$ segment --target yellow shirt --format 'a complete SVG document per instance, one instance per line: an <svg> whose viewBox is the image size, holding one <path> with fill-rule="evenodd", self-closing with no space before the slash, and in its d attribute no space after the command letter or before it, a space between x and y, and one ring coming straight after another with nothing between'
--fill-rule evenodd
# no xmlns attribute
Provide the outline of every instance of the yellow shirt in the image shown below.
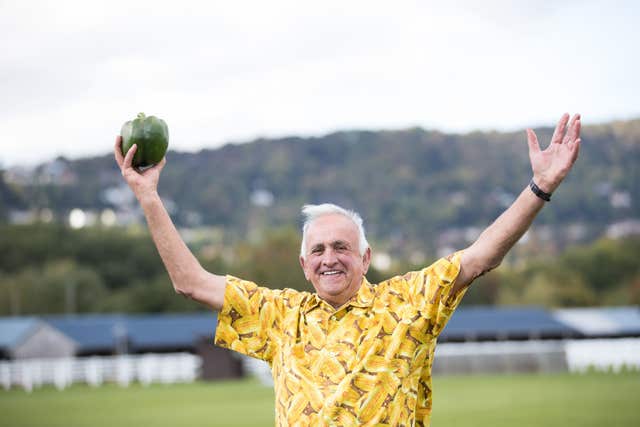
<svg viewBox="0 0 640 427"><path fill-rule="evenodd" d="M459 272L461 251L449 259L443 258L423 270L395 277L375 285L369 284L365 278L357 294L337 310L314 294L287 289L273 290L229 276L215 337L215 344L268 362L271 366L275 385L276 409L276 425L283 426L334 425L349 426L360 425L429 426L431 411L431 370L437 337L458 305L466 289L448 299L450 290Z"/></svg>

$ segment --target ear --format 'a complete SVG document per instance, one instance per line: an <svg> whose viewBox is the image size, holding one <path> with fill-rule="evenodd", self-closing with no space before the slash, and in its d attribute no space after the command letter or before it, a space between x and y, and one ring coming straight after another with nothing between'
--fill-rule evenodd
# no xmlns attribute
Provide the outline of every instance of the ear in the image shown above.
<svg viewBox="0 0 640 427"><path fill-rule="evenodd" d="M305 259L301 256L300 255L299 260L300 264L304 274L306 280L309 281L309 276L308 278L307 272L305 268Z"/></svg>
<svg viewBox="0 0 640 427"><path fill-rule="evenodd" d="M369 248L367 248L364 255L363 256L362 260L363 262L363 270L364 274L366 274L370 265L371 259L371 249Z"/></svg>

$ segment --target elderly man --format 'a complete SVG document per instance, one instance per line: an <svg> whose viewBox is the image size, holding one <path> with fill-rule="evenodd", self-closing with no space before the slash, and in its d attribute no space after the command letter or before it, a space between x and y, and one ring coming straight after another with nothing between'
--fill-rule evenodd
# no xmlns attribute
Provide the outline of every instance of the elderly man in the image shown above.
<svg viewBox="0 0 640 427"><path fill-rule="evenodd" d="M505 255L529 227L534 218L577 160L580 144L580 117L565 114L558 123L549 146L542 151L533 130L527 131L533 178L511 206L467 248L437 261L429 267L373 285L365 279L372 255L358 214L330 204L304 206L305 217L300 262L306 279L312 283L316 293L268 289L234 277L215 275L204 270L179 236L157 193L157 183L165 161L143 172L131 168L135 146L122 158L120 137L116 139L115 156L124 177L142 206L154 241L177 292L220 311L215 341L219 345L267 361L271 366L275 383L277 425L429 425L431 410L431 371L436 340L470 284L477 277L498 266Z"/></svg>

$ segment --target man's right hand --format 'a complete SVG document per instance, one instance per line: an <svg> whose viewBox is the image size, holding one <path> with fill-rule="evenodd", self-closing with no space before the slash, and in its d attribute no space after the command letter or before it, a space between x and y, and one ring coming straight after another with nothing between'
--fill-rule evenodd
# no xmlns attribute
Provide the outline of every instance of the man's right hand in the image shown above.
<svg viewBox="0 0 640 427"><path fill-rule="evenodd" d="M166 162L166 158L157 164L141 172L132 166L132 162L136 149L136 144L123 157L121 149L122 139L119 135L115 142L114 153L116 161L124 178L141 204L153 240L170 277L175 291L213 309L220 310L223 304L226 285L226 277L210 273L204 270L182 239L158 196L157 189L160 174Z"/></svg>
<svg viewBox="0 0 640 427"><path fill-rule="evenodd" d="M156 196L158 183L160 174L166 163L166 156L157 164L143 171L138 170L132 166L132 161L138 145L133 145L123 158L122 152L122 136L117 136L115 141L114 152L115 158L123 176L127 183L134 193L137 199L140 201L149 196Z"/></svg>

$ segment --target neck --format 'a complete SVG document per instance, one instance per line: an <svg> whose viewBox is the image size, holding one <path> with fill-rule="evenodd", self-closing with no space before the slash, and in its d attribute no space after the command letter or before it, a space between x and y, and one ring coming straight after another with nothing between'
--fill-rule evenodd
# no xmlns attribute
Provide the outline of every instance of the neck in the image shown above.
<svg viewBox="0 0 640 427"><path fill-rule="evenodd" d="M336 295L323 295L317 294L320 298L329 304L335 309L339 308L355 297L362 284L362 277L357 286L354 290L350 289L346 289L343 293Z"/></svg>

